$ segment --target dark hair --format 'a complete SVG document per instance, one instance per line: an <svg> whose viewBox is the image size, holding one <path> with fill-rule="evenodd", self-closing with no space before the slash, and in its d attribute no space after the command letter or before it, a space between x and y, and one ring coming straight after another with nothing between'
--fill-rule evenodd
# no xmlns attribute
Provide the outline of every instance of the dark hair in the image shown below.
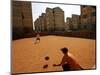
<svg viewBox="0 0 100 75"><path fill-rule="evenodd" d="M49 60L49 56L47 56L46 55L45 60Z"/></svg>
<svg viewBox="0 0 100 75"><path fill-rule="evenodd" d="M66 47L62 48L61 49L61 50L64 54L68 52L68 48L64 48Z"/></svg>

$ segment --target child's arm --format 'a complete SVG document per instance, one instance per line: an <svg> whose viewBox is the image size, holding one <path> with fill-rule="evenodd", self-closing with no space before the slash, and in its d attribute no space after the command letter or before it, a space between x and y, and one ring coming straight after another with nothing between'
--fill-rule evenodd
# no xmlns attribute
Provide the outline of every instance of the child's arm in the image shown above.
<svg viewBox="0 0 100 75"><path fill-rule="evenodd" d="M63 56L61 63L59 64L53 64L53 66L61 66L65 61L64 62L64 58Z"/></svg>
<svg viewBox="0 0 100 75"><path fill-rule="evenodd" d="M53 66L61 66L61 64L53 64Z"/></svg>

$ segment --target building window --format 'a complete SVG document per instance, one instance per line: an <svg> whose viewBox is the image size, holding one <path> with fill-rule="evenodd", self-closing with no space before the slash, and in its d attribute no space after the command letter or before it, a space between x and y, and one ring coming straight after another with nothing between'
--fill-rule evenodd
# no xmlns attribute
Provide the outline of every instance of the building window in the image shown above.
<svg viewBox="0 0 100 75"><path fill-rule="evenodd" d="M16 17L14 16L19 17L21 16L20 12L16 11L13 11L13 16Z"/></svg>
<svg viewBox="0 0 100 75"><path fill-rule="evenodd" d="M87 7L83 5L82 7L84 8Z"/></svg>
<svg viewBox="0 0 100 75"><path fill-rule="evenodd" d="M93 16L96 16L96 12L94 12L90 14Z"/></svg>
<svg viewBox="0 0 100 75"><path fill-rule="evenodd" d="M96 9L96 6L90 6L95 9Z"/></svg>
<svg viewBox="0 0 100 75"><path fill-rule="evenodd" d="M84 15L81 17L86 18L87 18L87 15Z"/></svg>

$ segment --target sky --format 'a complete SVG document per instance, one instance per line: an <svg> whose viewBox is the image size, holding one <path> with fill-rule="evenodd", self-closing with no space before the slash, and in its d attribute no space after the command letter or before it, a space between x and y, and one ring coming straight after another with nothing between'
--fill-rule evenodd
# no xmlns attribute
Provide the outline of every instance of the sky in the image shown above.
<svg viewBox="0 0 100 75"><path fill-rule="evenodd" d="M65 4L67 5L59 4L54 4L40 3L32 3L32 10L33 22L42 14L40 13L45 13L46 8L49 7L49 8L60 7L64 12L65 17L64 17L66 21L66 17L71 17L72 14L75 14L80 15L80 5L69 5Z"/></svg>

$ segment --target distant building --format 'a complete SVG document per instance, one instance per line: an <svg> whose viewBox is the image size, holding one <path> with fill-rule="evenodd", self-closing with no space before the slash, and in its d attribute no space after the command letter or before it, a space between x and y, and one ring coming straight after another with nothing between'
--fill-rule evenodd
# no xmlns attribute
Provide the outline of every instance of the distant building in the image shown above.
<svg viewBox="0 0 100 75"><path fill-rule="evenodd" d="M54 8L53 9L54 19L54 23L55 31L64 31L65 24L63 23L65 23L64 20L64 12L61 8L57 7L56 7Z"/></svg>
<svg viewBox="0 0 100 75"><path fill-rule="evenodd" d="M75 14L72 14L72 20L73 30L78 30L79 29L80 21L80 16Z"/></svg>
<svg viewBox="0 0 100 75"><path fill-rule="evenodd" d="M28 34L31 34L33 32L33 28L32 17L32 13L31 2L17 1L12 1L12 25L13 33L13 37L16 38L22 37Z"/></svg>
<svg viewBox="0 0 100 75"><path fill-rule="evenodd" d="M68 17L66 19L66 24L68 29L71 30L73 29L72 20L72 18Z"/></svg>
<svg viewBox="0 0 100 75"><path fill-rule="evenodd" d="M96 26L96 6L86 6L82 5L81 8L81 29L94 30L95 30Z"/></svg>
<svg viewBox="0 0 100 75"><path fill-rule="evenodd" d="M46 21L47 31L54 31L54 18L53 9L49 8L46 8Z"/></svg>
<svg viewBox="0 0 100 75"><path fill-rule="evenodd" d="M46 19L46 14L44 13L42 13L42 31L46 31L47 30Z"/></svg>
<svg viewBox="0 0 100 75"><path fill-rule="evenodd" d="M35 31L39 31L39 18L38 18L34 21Z"/></svg>
<svg viewBox="0 0 100 75"><path fill-rule="evenodd" d="M42 14L39 19L40 19L41 22L40 27L40 31L44 31L44 20Z"/></svg>
<svg viewBox="0 0 100 75"><path fill-rule="evenodd" d="M40 17L39 16L39 21L38 22L34 22L35 26L36 31L37 29L42 32L45 31L51 32L56 31L64 31L65 24L64 19L64 12L61 8L57 7L53 8L46 8L46 13L42 13ZM39 27L40 28L42 29L40 29L36 28ZM36 21L37 21L37 20L36 19ZM37 23L37 24L36 25L36 23ZM40 25L41 25L41 26L40 27ZM37 27L36 27L36 26L37 26Z"/></svg>
<svg viewBox="0 0 100 75"><path fill-rule="evenodd" d="M40 17L39 15L39 22L40 20L39 28L40 26L40 31L42 31L44 24L42 14Z"/></svg>
<svg viewBox="0 0 100 75"><path fill-rule="evenodd" d="M39 28L38 27L40 33L42 30L42 16L39 16L38 26Z"/></svg>
<svg viewBox="0 0 100 75"><path fill-rule="evenodd" d="M44 13L42 13L40 17L39 15L39 18L38 18L34 21L35 31L40 32L42 32L46 30L47 29L46 24L46 14Z"/></svg>
<svg viewBox="0 0 100 75"><path fill-rule="evenodd" d="M65 22L65 26L64 30L67 31L69 30L69 26L68 26L67 22Z"/></svg>
<svg viewBox="0 0 100 75"><path fill-rule="evenodd" d="M68 16L66 19L65 25L65 29L64 27L65 31L71 30L70 29L69 25L70 27L68 20Z"/></svg>
<svg viewBox="0 0 100 75"><path fill-rule="evenodd" d="M43 23L44 23L43 27L43 31L46 31L47 30L46 19L46 13L42 13L43 19Z"/></svg>

